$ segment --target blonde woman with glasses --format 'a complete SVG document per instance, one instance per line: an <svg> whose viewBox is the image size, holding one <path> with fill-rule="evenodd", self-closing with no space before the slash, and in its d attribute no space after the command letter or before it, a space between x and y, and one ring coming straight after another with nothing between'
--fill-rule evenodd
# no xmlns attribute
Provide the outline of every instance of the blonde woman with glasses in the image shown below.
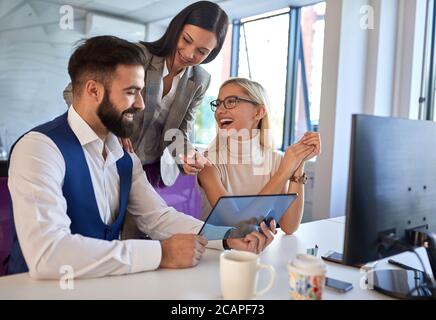
<svg viewBox="0 0 436 320"><path fill-rule="evenodd" d="M205 220L211 209L221 196L232 195L299 193L298 197L279 221L280 228L287 234L292 234L297 230L302 219L304 202L304 187L307 177L304 171L306 162L320 154L321 148L320 133L308 132L296 143L287 148L284 155L275 149L272 138L271 125L269 121L269 104L265 89L257 82L242 78L232 78L223 83L220 88L218 99L211 102L211 108L214 113L218 128L218 133L216 137L203 154L212 162L213 166L206 167L199 173L198 181L201 188L202 200L202 219ZM275 228L275 222L271 220L272 225L267 227Z"/></svg>

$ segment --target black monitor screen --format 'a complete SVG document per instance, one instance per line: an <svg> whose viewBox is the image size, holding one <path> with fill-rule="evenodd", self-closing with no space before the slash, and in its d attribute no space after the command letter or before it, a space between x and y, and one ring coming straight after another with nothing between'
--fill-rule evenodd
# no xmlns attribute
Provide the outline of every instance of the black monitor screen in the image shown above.
<svg viewBox="0 0 436 320"><path fill-rule="evenodd" d="M379 242L383 235L394 234L397 239L407 242L406 231L421 227L431 231L436 231L436 123L428 121L422 121L363 115L353 115L352 122L352 137L350 155L350 165L348 191L346 228L344 244L344 262L350 265L363 264L398 252L392 252Z"/></svg>

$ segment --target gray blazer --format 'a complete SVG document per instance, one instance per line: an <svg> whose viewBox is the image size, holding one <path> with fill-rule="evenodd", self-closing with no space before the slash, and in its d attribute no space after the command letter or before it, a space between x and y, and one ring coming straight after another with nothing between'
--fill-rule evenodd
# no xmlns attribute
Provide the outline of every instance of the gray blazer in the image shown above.
<svg viewBox="0 0 436 320"><path fill-rule="evenodd" d="M145 105L145 110L141 111L135 118L135 132L131 138L136 153L144 165L145 163L145 145L148 143L159 143L159 155L155 155L160 157L171 142L172 157L176 157L175 148L178 150L185 150L182 148L192 149L193 147L188 138L193 128L195 112L201 103L210 83L210 75L201 66L196 66L188 67L180 80L176 91L175 98L170 108L169 114L160 137L159 141L145 141L145 134L150 123L153 117L158 100L159 90L162 80L163 58L152 55L144 45L138 44L143 51L147 61L145 68L145 86L142 92ZM70 83L64 90L64 98L68 106L72 104L72 88ZM169 141L165 141L164 137L166 132L171 129L179 129L179 133ZM172 172L164 181L175 181L174 170L167 170ZM167 172L161 172L163 177Z"/></svg>

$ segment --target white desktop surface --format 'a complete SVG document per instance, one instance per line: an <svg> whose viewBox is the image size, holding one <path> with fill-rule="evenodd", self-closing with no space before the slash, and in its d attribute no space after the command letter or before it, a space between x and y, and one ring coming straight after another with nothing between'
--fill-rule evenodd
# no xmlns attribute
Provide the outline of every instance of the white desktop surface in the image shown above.
<svg viewBox="0 0 436 320"><path fill-rule="evenodd" d="M199 264L193 268L177 270L163 269L135 274L91 279L74 280L74 290L62 290L59 281L51 280L32 280L27 273L23 274L0 277L0 299L183 299L222 299L219 278L219 256L222 251L207 249ZM280 231L273 242L260 256L261 263L272 264L276 271L276 278L272 288L266 295L255 299L289 299L288 288L287 261L299 253L306 253L306 249L319 245L318 257L330 250L342 252L344 232L344 217L302 224L294 235L286 236ZM328 262L327 276L352 283L355 288L346 293L338 293L328 288L324 292L323 299L388 299L390 298L372 290L362 289L361 284L364 274L357 269ZM269 276L267 272L261 271L257 288L261 288L266 285Z"/></svg>

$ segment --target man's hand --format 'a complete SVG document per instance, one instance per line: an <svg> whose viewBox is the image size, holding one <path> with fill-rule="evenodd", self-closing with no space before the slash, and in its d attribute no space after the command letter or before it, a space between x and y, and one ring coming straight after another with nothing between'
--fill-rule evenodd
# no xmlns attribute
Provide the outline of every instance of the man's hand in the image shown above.
<svg viewBox="0 0 436 320"><path fill-rule="evenodd" d="M179 154L180 162L182 163L185 174L190 175L195 175L199 173L205 166L210 166L212 165L210 161L205 157L195 150L190 150L187 155Z"/></svg>
<svg viewBox="0 0 436 320"><path fill-rule="evenodd" d="M227 241L228 246L232 249L254 252L254 253L258 254L264 250L273 240L274 236L277 232L276 227L276 223L273 219L270 223L269 229L263 221L260 225L262 233L254 231L247 235L243 238L228 238Z"/></svg>
<svg viewBox="0 0 436 320"><path fill-rule="evenodd" d="M197 265L203 253L208 242L204 237L191 234L176 234L169 238L161 241L162 255L160 266L162 268L188 268Z"/></svg>

